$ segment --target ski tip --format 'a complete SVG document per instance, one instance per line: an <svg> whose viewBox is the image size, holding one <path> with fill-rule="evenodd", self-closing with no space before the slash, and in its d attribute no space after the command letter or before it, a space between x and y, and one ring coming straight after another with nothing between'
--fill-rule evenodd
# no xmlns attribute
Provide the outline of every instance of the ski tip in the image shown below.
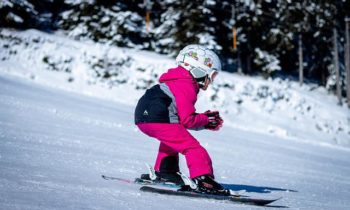
<svg viewBox="0 0 350 210"><path fill-rule="evenodd" d="M283 198L281 197L274 199L267 199L263 201L260 203L262 206L266 206L272 203L281 199Z"/></svg>
<svg viewBox="0 0 350 210"><path fill-rule="evenodd" d="M284 197L280 197L274 200L275 201L282 199Z"/></svg>
<svg viewBox="0 0 350 210"><path fill-rule="evenodd" d="M277 197L279 198L272 199L270 200L274 202L283 198L284 197Z"/></svg>

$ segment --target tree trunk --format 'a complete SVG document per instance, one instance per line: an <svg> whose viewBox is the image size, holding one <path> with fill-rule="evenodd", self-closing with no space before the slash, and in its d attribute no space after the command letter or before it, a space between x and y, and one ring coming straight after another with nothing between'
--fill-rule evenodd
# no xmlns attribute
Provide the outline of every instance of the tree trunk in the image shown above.
<svg viewBox="0 0 350 210"><path fill-rule="evenodd" d="M334 54L334 64L336 76L336 93L338 98L338 102L340 106L342 104L341 97L341 89L340 80L339 63L338 53L337 38L337 32L335 27L334 26L333 32L333 36Z"/></svg>
<svg viewBox="0 0 350 210"><path fill-rule="evenodd" d="M301 87L303 85L304 77L303 62L303 58L302 43L302 36L300 33L299 38L298 44L299 48L299 54L298 52L299 56L299 83Z"/></svg>
<svg viewBox="0 0 350 210"><path fill-rule="evenodd" d="M247 64L246 62L246 73L249 74L252 72L252 58L250 54L248 54L246 60Z"/></svg>
<svg viewBox="0 0 350 210"><path fill-rule="evenodd" d="M349 27L350 17L346 17L345 20L346 25L345 34L346 38L345 51L345 64L347 79L347 102L349 109L350 107L350 44Z"/></svg>

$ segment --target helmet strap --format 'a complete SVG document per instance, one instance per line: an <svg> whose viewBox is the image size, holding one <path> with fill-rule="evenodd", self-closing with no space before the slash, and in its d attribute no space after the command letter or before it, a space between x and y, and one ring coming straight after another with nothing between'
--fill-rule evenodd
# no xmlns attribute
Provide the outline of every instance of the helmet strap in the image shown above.
<svg viewBox="0 0 350 210"><path fill-rule="evenodd" d="M202 88L205 86L205 82L208 77L208 75L204 76L206 77L196 78L195 79L201 89Z"/></svg>

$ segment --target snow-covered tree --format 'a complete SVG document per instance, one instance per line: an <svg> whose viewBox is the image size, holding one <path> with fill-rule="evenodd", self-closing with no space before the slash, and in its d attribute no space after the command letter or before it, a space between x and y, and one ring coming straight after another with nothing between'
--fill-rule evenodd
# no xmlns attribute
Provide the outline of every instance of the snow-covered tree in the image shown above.
<svg viewBox="0 0 350 210"><path fill-rule="evenodd" d="M0 3L0 26L5 27L25 28L27 27L34 26L38 12L30 1L26 0L21 1L9 0L2 0Z"/></svg>
<svg viewBox="0 0 350 210"><path fill-rule="evenodd" d="M58 14L64 9L64 4L63 0L7 0L2 0L0 3L0 26L6 27L10 27L22 29L31 28L35 28L46 31L55 29L55 23L57 19Z"/></svg>
<svg viewBox="0 0 350 210"><path fill-rule="evenodd" d="M1 0L0 5L0 27L29 28L37 28L43 30L63 29L70 36L80 40L89 40L114 45L154 51L175 56L182 47L189 44L197 43L205 45L219 53L225 70L232 71L237 71L237 65L227 65L238 61L244 73L260 73L271 76L280 68L279 74L298 76L298 38L302 34L303 52L303 63L305 80L312 80L328 86L330 90L334 88L332 78L334 79L332 47L332 32L335 27L339 35L338 41L341 75L344 75L344 58L343 54L344 20L345 16L350 16L350 0L341 0L337 1L327 0L320 1L316 0L224 0L220 1L206 0L187 1L183 0L90 0ZM233 50L233 26L237 34L237 50ZM148 19L146 23L146 11Z"/></svg>
<svg viewBox="0 0 350 210"><path fill-rule="evenodd" d="M276 71L280 71L281 69L279 61L275 56L269 54L268 52L260 50L261 49L257 48L255 50L256 53L254 61L255 64L262 67L262 71L266 74L269 75L274 72Z"/></svg>
<svg viewBox="0 0 350 210"><path fill-rule="evenodd" d="M217 5L216 1L210 0L186 1L183 0L179 1L159 1L160 7L163 11L160 17L160 24L156 26L152 33L154 38L154 45L157 52L168 53L172 55L176 55L180 49L186 45L196 43L205 45L214 50L221 50L222 48L217 41L217 32L214 27L219 24L217 17L213 14L213 10Z"/></svg>
<svg viewBox="0 0 350 210"><path fill-rule="evenodd" d="M61 14L61 20L58 22L59 26L68 31L68 35L78 39L89 39L100 42L122 46L143 48L147 48L143 43L148 40L144 28L144 18L139 13L140 8L137 5L141 3L140 1L102 1L84 0L77 2L66 0L66 4L69 5L69 9Z"/></svg>

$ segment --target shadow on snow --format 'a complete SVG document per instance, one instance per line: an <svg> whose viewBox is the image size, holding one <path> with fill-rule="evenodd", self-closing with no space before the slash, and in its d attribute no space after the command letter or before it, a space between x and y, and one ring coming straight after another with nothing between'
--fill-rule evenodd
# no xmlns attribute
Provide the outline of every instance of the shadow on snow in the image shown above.
<svg viewBox="0 0 350 210"><path fill-rule="evenodd" d="M252 193L270 193L273 191L278 191L293 192L297 192L299 191L288 189L279 188L260 186L243 185L237 184L221 184L225 187L223 188L229 189L235 191L241 191L241 190Z"/></svg>

